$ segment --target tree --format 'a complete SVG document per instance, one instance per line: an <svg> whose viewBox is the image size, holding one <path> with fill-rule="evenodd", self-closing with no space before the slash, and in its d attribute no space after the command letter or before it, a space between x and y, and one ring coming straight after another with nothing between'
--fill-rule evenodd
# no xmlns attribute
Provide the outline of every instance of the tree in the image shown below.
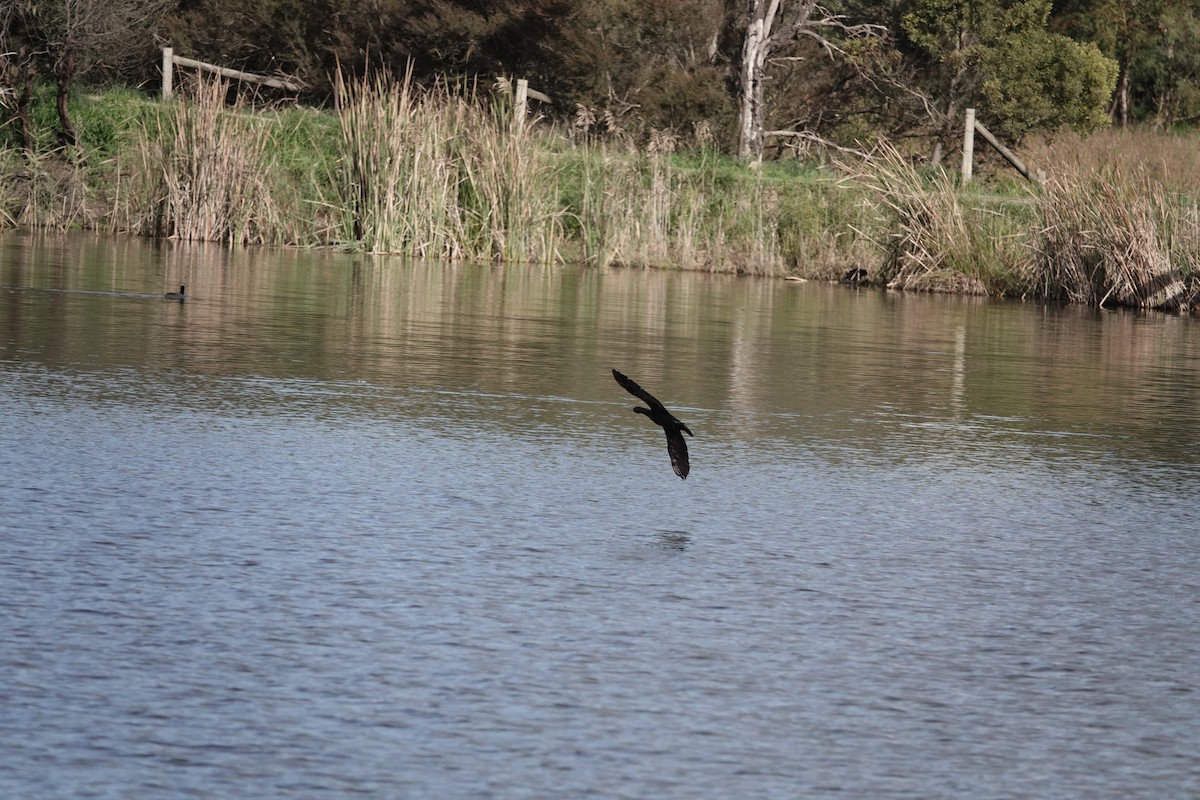
<svg viewBox="0 0 1200 800"><path fill-rule="evenodd" d="M851 24L844 16L833 13L813 0L748 0L740 58L738 92L739 103L737 155L742 160L761 161L764 147L763 137L767 110L765 100L764 87L773 58L791 58L778 54L784 47L801 39L812 40L831 56L846 53L843 44L847 39L874 35L882 31L882 26L870 24Z"/></svg>
<svg viewBox="0 0 1200 800"><path fill-rule="evenodd" d="M419 13L408 0L374 0L353 4L340 0L258 0L250 4L239 0L180 0L177 11L163 20L157 31L159 38L173 46L179 54L228 67L264 74L281 73L293 76L322 96L332 93L330 77L338 67L355 75L365 70L367 62L392 65L402 75L413 55L405 42L401 27L404 20Z"/></svg>
<svg viewBox="0 0 1200 800"><path fill-rule="evenodd" d="M1160 24L1161 37L1157 46L1144 51L1134 89L1147 118L1152 118L1157 127L1185 124L1193 125L1200 121L1200 8L1194 3L1180 4L1173 8L1164 9Z"/></svg>
<svg viewBox="0 0 1200 800"><path fill-rule="evenodd" d="M63 143L75 145L77 137L69 115L67 103L72 83L89 72L104 66L113 66L139 50L149 38L149 32L171 5L171 0L7 0L4 13L0 20L0 51L18 54L15 69L5 69L10 74L22 73L26 85L35 71L52 78L56 85L56 102ZM27 114L27 108L18 108L17 115ZM20 95L28 102L28 92Z"/></svg>
<svg viewBox="0 0 1200 800"><path fill-rule="evenodd" d="M303 80L318 92L329 89L328 77L337 67L354 74L378 67L402 73L411 65L413 78L421 83L463 79L489 85L498 76L529 79L531 86L558 100L558 111L570 111L581 105L615 121L622 116L628 129L683 127L702 119L717 127L732 116L731 102L711 46L724 21L724 0L590 0L368 0L362 3L345 0L182 0L179 12L163 22L162 35L181 51L198 58L255 72L282 70Z"/></svg>
<svg viewBox="0 0 1200 800"><path fill-rule="evenodd" d="M1115 83L1115 64L1091 45L1084 45L1045 30L1051 9L1050 0L915 0L901 22L911 52L923 62L925 106L932 118L934 137L933 163L939 164L952 136L956 133L964 107L984 104L981 114L998 129L1016 138L1035 130L1050 130L1067 125L1087 130L1096 127Z"/></svg>
<svg viewBox="0 0 1200 800"><path fill-rule="evenodd" d="M1106 54L1118 62L1118 77L1115 91L1108 109L1111 120L1124 128L1130 120L1130 85L1136 57L1154 36L1153 32L1162 4L1159 0L1084 0L1084 2L1068 2L1060 12L1062 17L1083 39L1094 42Z"/></svg>
<svg viewBox="0 0 1200 800"><path fill-rule="evenodd" d="M984 57L985 78L980 93L986 104L987 112L1011 139L1018 140L1032 131L1050 131L1063 127L1090 132L1109 123L1107 109L1117 78L1117 64L1102 54L1094 44L1074 42L1068 38L1036 29L1025 34L1001 37Z"/></svg>
<svg viewBox="0 0 1200 800"><path fill-rule="evenodd" d="M22 19L17 13L16 4L0 4L0 105L11 108L16 121L19 138L23 149L31 149L33 145L33 132L29 109L32 97L33 75L31 59L23 34Z"/></svg>
<svg viewBox="0 0 1200 800"><path fill-rule="evenodd" d="M722 28L723 10L721 0L659 0L650 4L631 0L600 0L577 4L557 21L553 33L542 44L548 92L608 119L612 125L631 131L644 127L679 130L703 122L717 128L732 117L731 103L723 84L723 73L717 64L716 41Z"/></svg>
<svg viewBox="0 0 1200 800"><path fill-rule="evenodd" d="M1104 54L1114 59L1119 65L1117 86L1108 109L1113 124L1123 127L1138 119L1149 119L1161 125L1194 120L1200 115L1200 22L1200 8L1195 0L1059 0L1052 20L1057 29L1078 40L1094 42Z"/></svg>

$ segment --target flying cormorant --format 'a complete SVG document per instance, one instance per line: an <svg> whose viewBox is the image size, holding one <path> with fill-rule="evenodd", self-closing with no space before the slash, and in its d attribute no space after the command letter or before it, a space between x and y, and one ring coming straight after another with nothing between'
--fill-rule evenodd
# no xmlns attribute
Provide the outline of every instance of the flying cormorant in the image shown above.
<svg viewBox="0 0 1200 800"><path fill-rule="evenodd" d="M633 411L647 416L650 420L663 428L666 435L668 450L674 472L682 479L686 478L689 472L689 463L687 447L682 432L686 432L689 436L693 435L689 428L673 415L653 396L634 381L615 369L611 370L615 379L624 389L647 404L649 408L635 407Z"/></svg>

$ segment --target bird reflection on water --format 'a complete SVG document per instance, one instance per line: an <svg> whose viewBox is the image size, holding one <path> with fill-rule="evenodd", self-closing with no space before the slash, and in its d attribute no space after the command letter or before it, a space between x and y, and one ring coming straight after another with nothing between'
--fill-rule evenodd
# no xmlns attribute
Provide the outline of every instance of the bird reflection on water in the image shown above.
<svg viewBox="0 0 1200 800"><path fill-rule="evenodd" d="M681 552L686 550L691 541L691 534L685 531L671 530L663 530L661 529L656 532L660 545L663 550L671 550Z"/></svg>

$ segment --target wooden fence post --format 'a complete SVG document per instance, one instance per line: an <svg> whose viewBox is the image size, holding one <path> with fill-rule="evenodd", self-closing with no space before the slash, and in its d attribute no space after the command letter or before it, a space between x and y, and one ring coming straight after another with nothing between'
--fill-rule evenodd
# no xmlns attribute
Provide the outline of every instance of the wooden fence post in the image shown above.
<svg viewBox="0 0 1200 800"><path fill-rule="evenodd" d="M972 177L975 121L975 108L967 108L966 114L963 143L963 149L961 173L961 184L965 186L969 183Z"/></svg>
<svg viewBox="0 0 1200 800"><path fill-rule="evenodd" d="M300 92L305 88L302 84L282 79L248 73L174 55L172 47L164 47L162 69L162 97L167 100L172 96L173 68L176 63L182 67L193 68L236 80L240 82L249 82L282 89L293 92Z"/></svg>
<svg viewBox="0 0 1200 800"><path fill-rule="evenodd" d="M162 99L167 100L171 98L173 89L172 85L173 79L173 48L169 47L164 47L162 53L163 53L162 68Z"/></svg>
<svg viewBox="0 0 1200 800"><path fill-rule="evenodd" d="M516 89L514 107L514 120L516 131L520 133L523 129L527 113L528 99L529 92L527 79L518 79Z"/></svg>
<svg viewBox="0 0 1200 800"><path fill-rule="evenodd" d="M1046 179L1044 174L1039 170L1035 172L1029 169L1019 157L1003 144L982 124L975 120L975 108L966 109L963 144L963 158L961 172L961 184L966 185L971 180L973 168L974 133L978 132L988 144L992 146L1009 164L1031 182L1044 183Z"/></svg>
<svg viewBox="0 0 1200 800"><path fill-rule="evenodd" d="M985 126L976 121L975 128L979 133L1008 163L1028 180L1035 183L1042 183L1045 176L1032 171L1008 148L1003 145Z"/></svg>

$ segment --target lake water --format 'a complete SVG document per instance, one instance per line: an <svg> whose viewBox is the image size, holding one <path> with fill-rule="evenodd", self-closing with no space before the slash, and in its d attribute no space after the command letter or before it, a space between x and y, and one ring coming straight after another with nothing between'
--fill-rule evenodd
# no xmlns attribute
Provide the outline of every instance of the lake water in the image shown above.
<svg viewBox="0 0 1200 800"><path fill-rule="evenodd" d="M338 254L190 247L86 236L47 238L0 233L0 797L13 798L349 797L640 798L1176 798L1200 796L1200 329L1197 320L681 273L435 264ZM672 473L663 437L610 377L613 366L642 383L690 426L692 474L683 482ZM181 305L161 298L184 282L195 300Z"/></svg>

